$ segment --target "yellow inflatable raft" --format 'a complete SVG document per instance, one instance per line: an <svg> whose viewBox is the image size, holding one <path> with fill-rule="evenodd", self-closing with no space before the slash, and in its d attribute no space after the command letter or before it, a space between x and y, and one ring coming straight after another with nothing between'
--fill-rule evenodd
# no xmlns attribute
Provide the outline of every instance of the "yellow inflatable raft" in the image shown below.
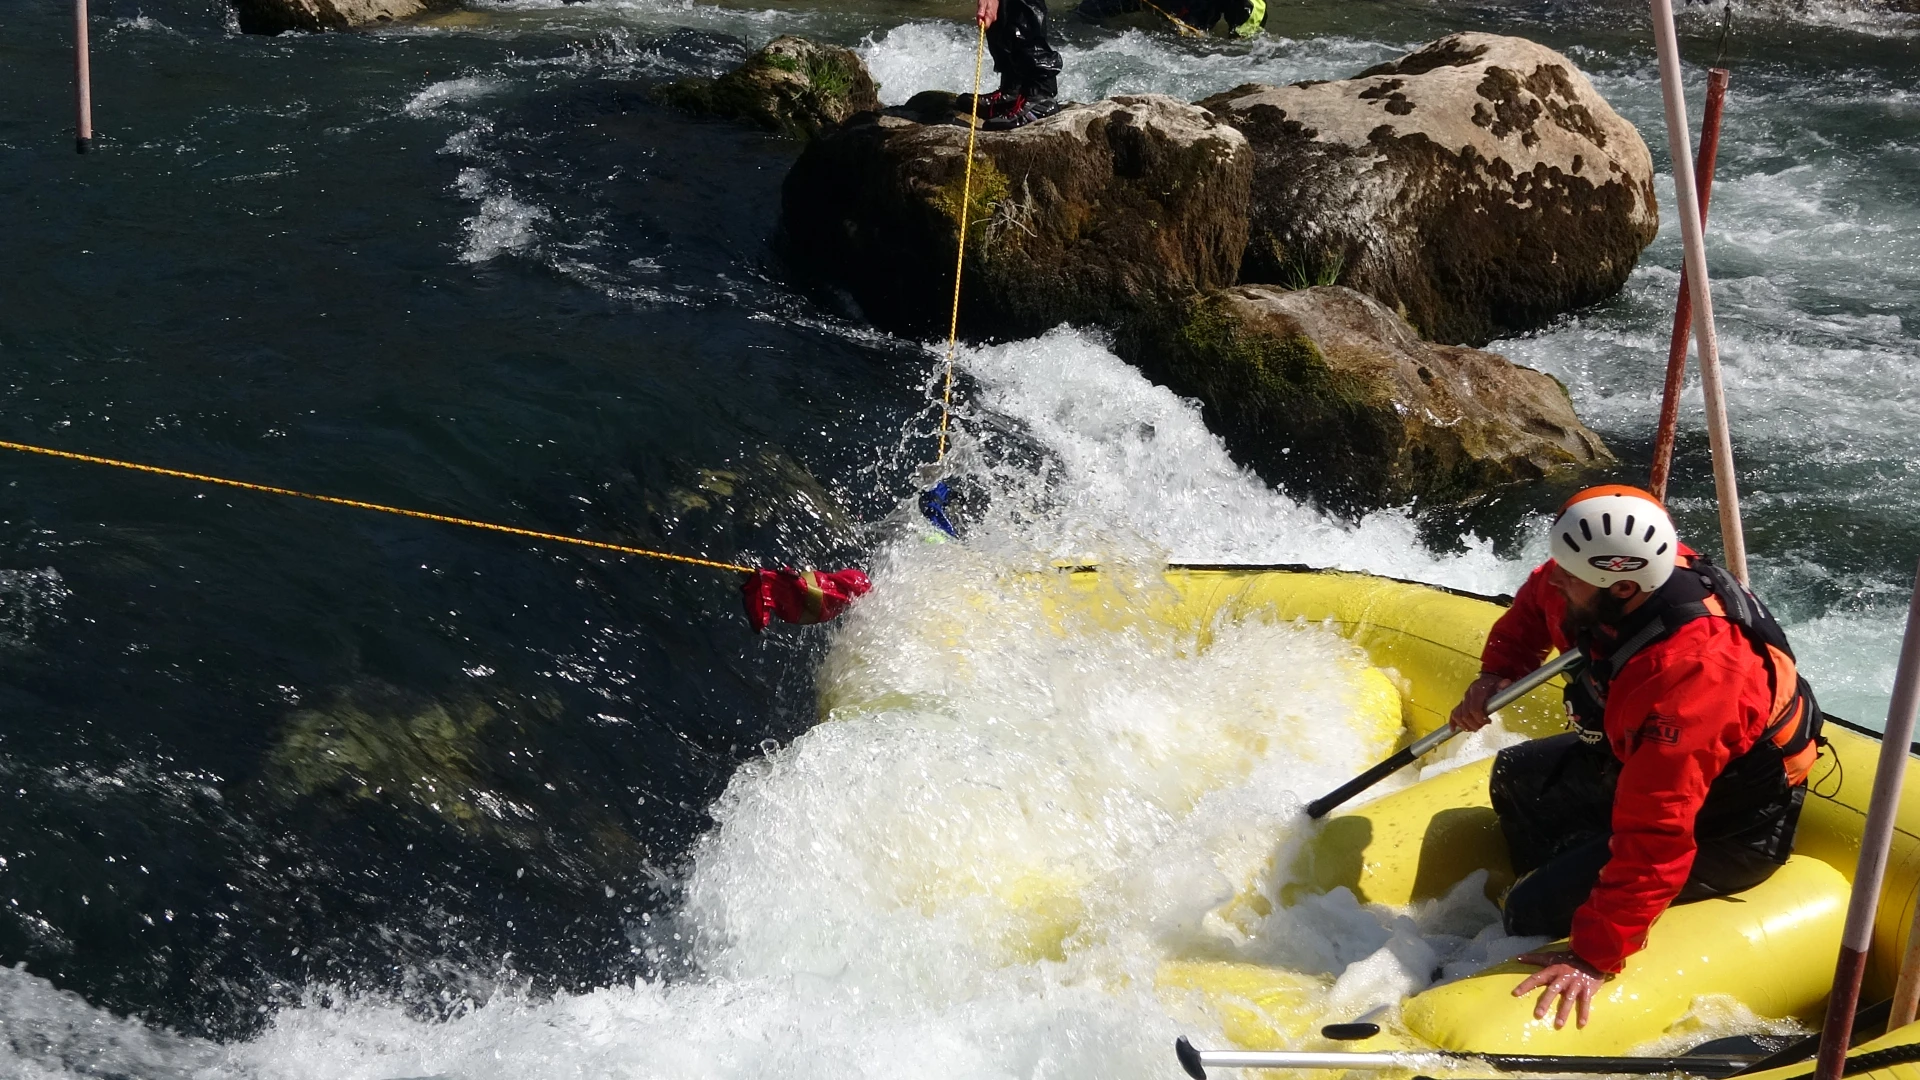
<svg viewBox="0 0 1920 1080"><path fill-rule="evenodd" d="M1767 883L1738 897L1674 907L1652 929L1648 945L1607 988L1589 1027L1557 1029L1532 1017L1532 1001L1510 994L1526 969L1509 963L1429 990L1403 1002L1400 1023L1416 1041L1451 1050L1601 1055L1625 1053L1668 1034L1700 999L1721 994L1765 1016L1818 1021L1832 974L1879 744L1871 735L1829 724L1830 747L1814 776L1824 777L1804 808L1793 860ZM1402 718L1411 738L1436 728L1478 669L1478 650L1501 607L1488 599L1371 576L1284 568L1186 567L1167 571L1168 590L1137 591L1122 605L1096 570L1071 571L1070 603L1081 617L1150 620L1189 628L1205 642L1209 628L1250 617L1326 624L1359 646L1401 689ZM1441 896L1475 871L1487 871L1487 892L1496 896L1513 878L1486 791L1488 762L1480 762L1338 812L1323 823L1290 868L1296 894L1348 888L1362 901L1399 905ZM1199 961L1164 965L1159 979L1163 992L1205 1001L1230 1039L1247 1049L1298 1048L1305 1031L1294 1005L1314 981L1295 973L1240 963ZM1920 884L1920 785L1908 785L1880 909L1866 990L1867 1000L1890 995ZM1548 735L1564 726L1557 692L1545 687L1504 714L1509 726L1533 735ZM1898 1066L1882 1075L1914 1073L1912 1066Z"/></svg>

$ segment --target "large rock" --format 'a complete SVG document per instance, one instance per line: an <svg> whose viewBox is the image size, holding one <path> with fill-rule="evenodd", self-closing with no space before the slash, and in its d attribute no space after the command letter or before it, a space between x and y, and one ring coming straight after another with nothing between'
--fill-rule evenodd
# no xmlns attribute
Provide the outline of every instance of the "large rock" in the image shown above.
<svg viewBox="0 0 1920 1080"><path fill-rule="evenodd" d="M692 111L747 121L768 130L807 139L862 112L881 109L878 87L859 56L850 49L816 43L799 37L783 36L772 41L735 70L717 79L682 80L660 89L659 96L666 102Z"/></svg>
<svg viewBox="0 0 1920 1080"><path fill-rule="evenodd" d="M1250 244L1240 280L1290 285L1341 283L1382 299L1435 341L1482 343L1497 335L1541 326L1558 314L1604 299L1619 290L1658 227L1651 158L1637 130L1608 105L1571 61L1551 49L1520 38L1470 33L1446 37L1350 80L1279 87L1247 85L1202 102L1252 140L1256 163Z"/></svg>
<svg viewBox="0 0 1920 1080"><path fill-rule="evenodd" d="M291 30L319 31L352 29L411 19L455 7L458 0L233 0L241 31L249 33L275 34Z"/></svg>
<svg viewBox="0 0 1920 1080"><path fill-rule="evenodd" d="M1346 287L1318 287L1294 290L1254 284L1194 298L1179 323L1132 340L1127 351L1152 375L1203 404L1209 427L1225 439L1236 458L1273 481L1346 512L1414 502L1458 502L1505 483L1537 479L1557 470L1608 464L1614 460L1599 438L1575 417L1566 389L1556 379L1482 350L1423 342L1409 325L1378 301Z"/></svg>
<svg viewBox="0 0 1920 1080"><path fill-rule="evenodd" d="M1110 325L1234 281L1245 242L1252 156L1245 138L1201 108L1153 94L1076 105L1013 132L978 134L963 275L961 326L969 336L1024 336L1066 322ZM951 94L917 96L907 109L863 116L811 142L785 180L784 225L790 257L799 270L842 287L876 324L905 333L946 333L958 242L968 131Z"/></svg>

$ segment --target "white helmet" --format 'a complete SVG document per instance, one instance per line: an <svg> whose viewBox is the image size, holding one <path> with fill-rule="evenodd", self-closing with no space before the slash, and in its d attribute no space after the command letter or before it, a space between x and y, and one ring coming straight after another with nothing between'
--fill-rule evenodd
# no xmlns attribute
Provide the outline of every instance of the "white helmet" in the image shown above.
<svg viewBox="0 0 1920 1080"><path fill-rule="evenodd" d="M1648 592L1665 585L1675 566L1678 544L1676 531L1666 510L1649 493L1626 485L1608 485L1584 490L1566 502L1552 528L1551 553L1556 563L1568 573L1601 589L1620 581L1632 581Z"/></svg>

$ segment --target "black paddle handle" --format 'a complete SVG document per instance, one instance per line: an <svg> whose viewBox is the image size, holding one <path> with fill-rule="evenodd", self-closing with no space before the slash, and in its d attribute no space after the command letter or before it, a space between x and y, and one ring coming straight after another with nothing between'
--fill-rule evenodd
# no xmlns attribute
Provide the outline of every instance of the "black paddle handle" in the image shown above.
<svg viewBox="0 0 1920 1080"><path fill-rule="evenodd" d="M1318 819L1393 773L1410 764L1419 756L1413 744L1396 752L1334 790L1308 804L1305 810L1310 819Z"/></svg>

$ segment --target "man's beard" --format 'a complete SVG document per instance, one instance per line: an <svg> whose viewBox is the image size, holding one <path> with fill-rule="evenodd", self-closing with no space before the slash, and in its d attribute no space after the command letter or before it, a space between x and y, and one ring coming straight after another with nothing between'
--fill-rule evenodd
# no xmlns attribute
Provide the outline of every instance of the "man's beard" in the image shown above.
<svg viewBox="0 0 1920 1080"><path fill-rule="evenodd" d="M1604 589L1597 593L1589 606L1581 607L1569 602L1563 622L1563 629L1569 640L1576 643L1588 639L1603 630L1609 638L1624 618L1627 601Z"/></svg>

